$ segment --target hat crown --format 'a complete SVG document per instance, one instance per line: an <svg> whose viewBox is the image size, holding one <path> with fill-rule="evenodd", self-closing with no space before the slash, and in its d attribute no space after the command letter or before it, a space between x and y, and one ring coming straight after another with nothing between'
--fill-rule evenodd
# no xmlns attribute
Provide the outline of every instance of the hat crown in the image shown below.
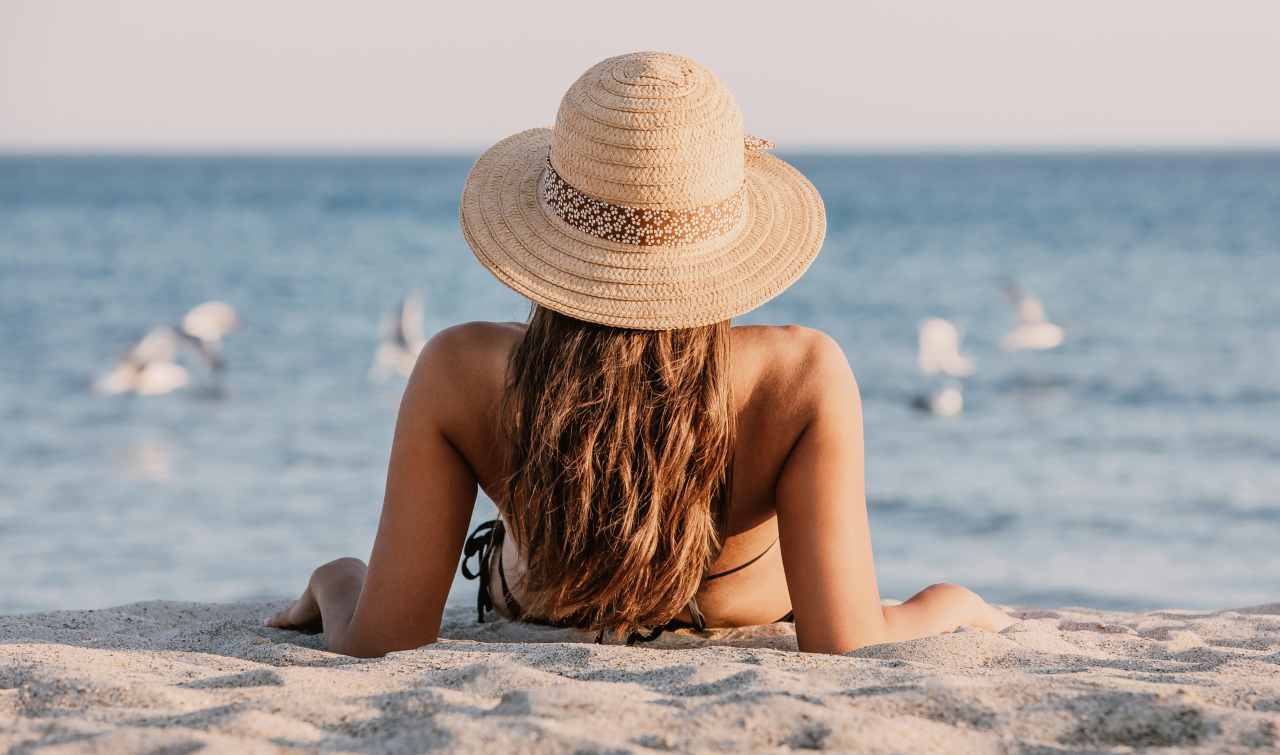
<svg viewBox="0 0 1280 755"><path fill-rule="evenodd" d="M682 61L666 55L647 53L643 53L632 56L627 56L626 60L616 67L619 80L625 84L644 86L668 86L683 87L689 83L692 71Z"/></svg>
<svg viewBox="0 0 1280 755"><path fill-rule="evenodd" d="M550 159L557 173L574 189L604 201L634 207L673 209L695 208L722 202L742 188L745 175L743 116L728 88L712 72L689 58L667 53L641 52L606 59L585 72L566 92L559 109L552 137Z"/></svg>

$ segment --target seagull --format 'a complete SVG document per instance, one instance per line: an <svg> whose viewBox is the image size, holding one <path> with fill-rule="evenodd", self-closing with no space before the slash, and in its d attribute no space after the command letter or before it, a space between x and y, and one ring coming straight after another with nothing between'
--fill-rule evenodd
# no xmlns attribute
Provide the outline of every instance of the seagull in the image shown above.
<svg viewBox="0 0 1280 755"><path fill-rule="evenodd" d="M940 389L928 394L922 394L914 397L911 404L913 408L938 416L947 417L954 417L962 414L964 405L963 396L959 383L949 383Z"/></svg>
<svg viewBox="0 0 1280 755"><path fill-rule="evenodd" d="M961 333L951 321L932 316L921 323L918 330L918 369L925 376L941 375L951 378L960 378L972 375L976 371L973 359L960 351ZM963 394L958 382L952 381L929 393L915 395L910 403L913 408L939 416L953 417L963 413Z"/></svg>
<svg viewBox="0 0 1280 755"><path fill-rule="evenodd" d="M95 381L94 392L106 395L132 393L143 396L162 395L187 386L191 381L191 374L178 360L181 351L192 350L204 361L211 371L218 372L225 366L220 354L222 338L239 324L234 308L221 301L210 301L193 308L177 326L157 326L148 331L144 337L130 347L109 371Z"/></svg>
<svg viewBox="0 0 1280 755"><path fill-rule="evenodd" d="M967 377L974 372L973 358L968 354L960 353L960 329L952 322L941 317L931 317L921 323L918 335L919 350L916 354L916 362L922 375L944 375L948 377ZM960 384L952 381L931 393L923 393L911 398L911 407L942 417L955 417L964 411L964 394L960 389Z"/></svg>
<svg viewBox="0 0 1280 755"><path fill-rule="evenodd" d="M211 369L217 371L223 369L224 363L221 357L221 346L223 338L239 325L239 318L233 307L225 302L215 300L203 303L190 310L183 318L178 330L179 334L188 340L198 351Z"/></svg>
<svg viewBox="0 0 1280 755"><path fill-rule="evenodd" d="M1047 321L1043 305L1037 297L1014 284L1006 286L1006 294L1014 308L1019 324L1001 340L1001 347L1006 351L1031 350L1046 350L1055 348L1063 342L1065 331L1059 326Z"/></svg>
<svg viewBox="0 0 1280 755"><path fill-rule="evenodd" d="M189 384L190 380L188 371L175 361L179 347L183 341L174 327L161 326L152 329L117 361L110 370L93 383L95 392L106 395L129 393L148 396L165 394Z"/></svg>
<svg viewBox="0 0 1280 755"><path fill-rule="evenodd" d="M380 343L369 371L370 378L381 380L391 373L397 373L404 377L408 377L426 341L423 328L423 307L421 293L414 291L403 297L398 305L398 312L391 312L384 316L382 323L382 334Z"/></svg>
<svg viewBox="0 0 1280 755"><path fill-rule="evenodd" d="M971 376L975 369L973 359L960 352L961 335L959 329L951 322L943 318L931 317L922 322L918 331L918 366L922 374L928 375L940 374L957 378Z"/></svg>

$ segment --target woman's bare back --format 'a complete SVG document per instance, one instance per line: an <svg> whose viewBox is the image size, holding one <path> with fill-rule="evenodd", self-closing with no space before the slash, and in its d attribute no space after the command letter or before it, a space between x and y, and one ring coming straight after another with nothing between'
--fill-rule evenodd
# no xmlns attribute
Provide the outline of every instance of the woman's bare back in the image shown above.
<svg viewBox="0 0 1280 755"><path fill-rule="evenodd" d="M706 583L696 598L710 626L738 626L773 621L792 610L778 540L774 492L781 468L804 424L796 398L819 387L805 384L817 378L805 369L806 360L825 338L820 332L794 326L740 326L732 329L731 374L738 431L725 540L711 573L727 572L762 555L748 567ZM524 333L524 324L475 322L456 327L457 335L475 346L466 352L464 369L475 374L474 393L464 399L473 406L478 420L456 442L475 473L481 487L491 499L497 500L506 442L497 410L503 393L506 361ZM503 567L515 598L519 601L522 560L517 545L508 537L504 542Z"/></svg>

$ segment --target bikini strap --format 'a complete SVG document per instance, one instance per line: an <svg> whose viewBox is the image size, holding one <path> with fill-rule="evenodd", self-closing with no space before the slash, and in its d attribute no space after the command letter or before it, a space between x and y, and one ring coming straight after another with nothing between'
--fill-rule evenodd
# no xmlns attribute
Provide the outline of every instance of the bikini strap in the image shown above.
<svg viewBox="0 0 1280 755"><path fill-rule="evenodd" d="M706 631L706 620L698 605L696 597L690 599L686 606L691 619L688 625L675 619L660 627L656 627L647 633L634 632L628 636L626 644L630 646L639 643L645 643L654 641L666 631L683 628L692 628L700 632ZM596 639L597 645L603 641L603 629Z"/></svg>
<svg viewBox="0 0 1280 755"><path fill-rule="evenodd" d="M722 572L704 577L704 582L709 581L730 575L739 571L755 563L765 556L779 542L776 538L769 546L757 555L744 563Z"/></svg>
<svg viewBox="0 0 1280 755"><path fill-rule="evenodd" d="M519 619L522 611L509 588L501 555L505 536L505 528L500 518L480 523L465 541L461 569L465 579L478 579L477 602L478 621L483 624L486 611L495 610L490 589L490 583L494 556L498 559L497 570L505 604L511 617ZM665 630L685 627L684 622L672 621L647 633L633 632L627 638L627 645L650 642L658 638ZM706 631L706 621L695 597L690 599L685 608L691 617L688 626L698 631ZM748 561L725 571L704 577L704 582L730 575L751 565L763 558L777 543L776 539L766 549ZM602 643L605 631L601 630L596 636L596 643ZM474 569L467 562L476 557L476 565Z"/></svg>
<svg viewBox="0 0 1280 755"><path fill-rule="evenodd" d="M665 631L688 626L700 632L706 631L706 620L697 603L696 597L690 599L686 606L690 619L688 625L674 620L663 626L655 628L648 633L634 632L627 639L627 645L651 642L656 639ZM722 572L704 577L705 582L729 575L739 571L753 564L763 558L779 541L776 539L760 553L746 562L737 566ZM603 631L597 637L596 643L602 642Z"/></svg>

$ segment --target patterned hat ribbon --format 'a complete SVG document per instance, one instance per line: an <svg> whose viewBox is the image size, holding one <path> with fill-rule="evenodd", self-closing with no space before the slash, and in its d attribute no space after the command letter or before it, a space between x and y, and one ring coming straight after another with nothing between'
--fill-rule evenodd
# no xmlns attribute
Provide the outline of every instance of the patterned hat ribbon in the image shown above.
<svg viewBox="0 0 1280 755"><path fill-rule="evenodd" d="M610 203L583 193L564 180L553 167L548 156L541 184L542 198L548 208L563 222L581 232L608 241L639 246L662 246L666 247L692 245L722 236L738 226L745 209L745 190L741 189L721 202L694 208L678 209L644 208ZM774 148L773 142L748 135L744 141L745 152L751 153Z"/></svg>

